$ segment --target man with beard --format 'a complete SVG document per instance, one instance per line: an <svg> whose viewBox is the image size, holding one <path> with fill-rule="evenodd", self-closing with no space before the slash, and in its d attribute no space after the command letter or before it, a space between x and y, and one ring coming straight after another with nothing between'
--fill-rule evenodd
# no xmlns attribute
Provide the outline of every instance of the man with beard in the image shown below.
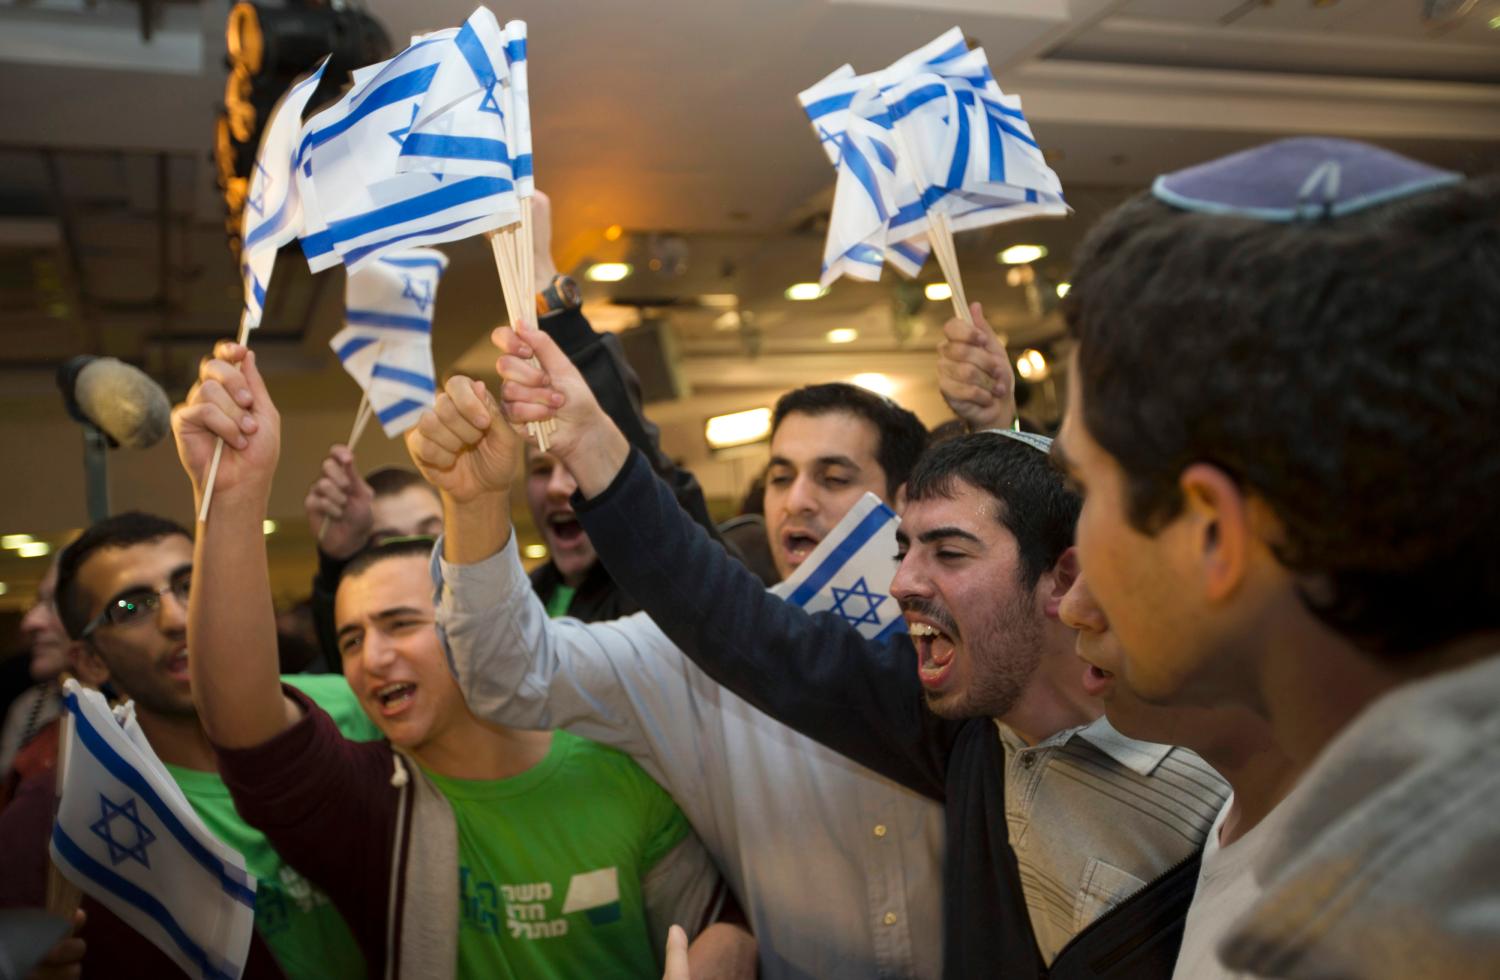
<svg viewBox="0 0 1500 980"><path fill-rule="evenodd" d="M195 707L188 670L187 609L194 540L184 527L155 515L131 512L112 516L90 527L59 556L55 608L73 643L81 676L108 677L115 689L135 702L137 719L152 748L203 821L224 842L239 851L258 880L255 931L246 976L358 976L365 968L352 934L328 899L282 861L263 836L239 819ZM48 769L22 784L0 822L0 905L41 906L46 892L46 841L51 830L55 769ZM112 975L128 962L133 976L176 976L179 972L163 954L101 906L86 900L84 974ZM290 680L327 709L349 736L366 739L378 736L343 678L298 676Z"/></svg>
<svg viewBox="0 0 1500 980"><path fill-rule="evenodd" d="M1071 536L1078 503L1047 465L1044 440L987 432L947 442L922 458L908 483L900 569L892 586L914 635L872 644L838 614L807 614L766 593L752 576L693 528L596 405L582 380L544 335L526 330L497 335L507 416L516 423L555 417L561 422L552 447L580 483L575 506L601 557L668 635L716 679L754 704L846 756L948 804L944 897L946 976L1034 975L1069 964L1108 958L1118 976L1166 975L1175 956L1182 904L1180 875L1163 874L1195 855L1224 798L1223 783L1191 752L1128 740L1111 729L1083 688L1071 630L1056 621L1056 607L1072 578ZM465 426L439 429L425 417L412 453L444 468L496 438L470 409ZM1111 917L1114 931L1084 931L1099 915L1145 887L1146 899ZM487 543L469 534L464 548L480 558L499 550L506 538L492 533ZM1175 890L1171 901L1154 902L1158 884Z"/></svg>

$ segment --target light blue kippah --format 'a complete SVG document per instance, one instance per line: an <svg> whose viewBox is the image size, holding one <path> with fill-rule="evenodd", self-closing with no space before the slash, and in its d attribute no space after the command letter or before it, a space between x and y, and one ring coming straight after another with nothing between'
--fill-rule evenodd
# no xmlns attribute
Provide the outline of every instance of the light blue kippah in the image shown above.
<svg viewBox="0 0 1500 980"><path fill-rule="evenodd" d="M988 428L978 431L983 433L1000 435L1022 443L1045 454L1049 454L1053 440L1046 436L1034 433L1018 431L1013 429Z"/></svg>
<svg viewBox="0 0 1500 980"><path fill-rule="evenodd" d="M1280 140L1155 178L1151 193L1164 203L1180 209L1210 214L1240 216L1275 222L1337 217L1463 181L1463 174L1435 168L1369 144L1345 139L1304 137Z"/></svg>

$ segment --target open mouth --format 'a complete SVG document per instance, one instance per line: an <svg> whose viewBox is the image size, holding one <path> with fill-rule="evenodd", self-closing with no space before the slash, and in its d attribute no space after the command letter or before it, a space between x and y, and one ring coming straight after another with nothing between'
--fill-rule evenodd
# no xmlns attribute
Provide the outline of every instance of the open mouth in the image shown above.
<svg viewBox="0 0 1500 980"><path fill-rule="evenodd" d="M909 633L918 656L918 672L921 683L930 690L940 689L949 679L956 657L956 644L951 636L930 623L919 621L909 621Z"/></svg>
<svg viewBox="0 0 1500 980"><path fill-rule="evenodd" d="M585 535L584 530L572 512L550 514L546 521L550 535L554 540L556 548L564 548L571 547L581 543Z"/></svg>
<svg viewBox="0 0 1500 980"><path fill-rule="evenodd" d="M787 530L781 534L781 544L782 550L790 565L794 567L801 564L815 549L820 542L821 538L805 531L797 530Z"/></svg>
<svg viewBox="0 0 1500 980"><path fill-rule="evenodd" d="M380 709L383 716L390 717L400 713L408 707L414 698L416 690L416 685L408 682L395 682L378 688L374 693L375 700L380 704Z"/></svg>
<svg viewBox="0 0 1500 980"><path fill-rule="evenodd" d="M1083 688L1086 694L1092 697L1103 697L1114 685L1114 674L1085 661L1084 666Z"/></svg>
<svg viewBox="0 0 1500 980"><path fill-rule="evenodd" d="M186 648L171 654L166 661L165 665L167 672L172 679L176 681L186 682L190 680L189 660Z"/></svg>

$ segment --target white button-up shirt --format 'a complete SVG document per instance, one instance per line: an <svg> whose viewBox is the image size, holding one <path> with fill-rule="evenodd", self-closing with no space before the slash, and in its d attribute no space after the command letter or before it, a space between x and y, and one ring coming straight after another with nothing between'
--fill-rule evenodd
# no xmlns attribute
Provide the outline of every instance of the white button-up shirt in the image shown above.
<svg viewBox="0 0 1500 980"><path fill-rule="evenodd" d="M767 979L937 978L941 972L941 885L943 814L941 806L844 758L763 714L707 677L642 613L606 624L548 619L519 562L514 534L504 550L482 563L458 567L442 561L440 541L433 562L440 630L466 700L479 717L514 728L563 728L628 753L674 797L742 902L760 946L760 975Z"/></svg>

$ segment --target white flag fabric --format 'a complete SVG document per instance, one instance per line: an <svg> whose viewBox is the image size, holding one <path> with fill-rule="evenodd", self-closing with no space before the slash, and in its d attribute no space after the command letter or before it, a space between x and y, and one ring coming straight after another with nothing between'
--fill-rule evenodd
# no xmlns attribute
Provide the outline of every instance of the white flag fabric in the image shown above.
<svg viewBox="0 0 1500 980"><path fill-rule="evenodd" d="M113 713L102 695L68 680L63 697L71 720L60 804L50 846L51 858L64 876L159 947L191 977L236 980L243 972L253 931L256 882L239 854L210 833L152 750L129 709Z"/></svg>
<svg viewBox="0 0 1500 980"><path fill-rule="evenodd" d="M479 7L452 38L452 53L443 59L401 149L397 167L404 172L485 175L514 182L517 197L530 197L534 188L532 160L527 59L527 28L524 21L511 21L502 29L488 8Z"/></svg>
<svg viewBox="0 0 1500 980"><path fill-rule="evenodd" d="M895 575L897 546L895 534L900 518L874 494L867 492L824 538L793 575L770 589L772 593L811 612L829 611L850 623L869 640L881 640L906 629L897 600L890 595L890 585Z"/></svg>
<svg viewBox="0 0 1500 980"><path fill-rule="evenodd" d="M326 57L310 75L294 84L277 103L264 130L249 184L242 219L241 273L244 283L245 323L251 328L258 326L263 316L265 298L278 250L301 233L303 224L301 200L294 174L303 111L318 85L328 62Z"/></svg>
<svg viewBox="0 0 1500 980"><path fill-rule="evenodd" d="M422 248L387 253L347 277L345 327L329 342L348 373L369 396L371 408L388 436L397 437L417 422L422 412L435 403L436 378L431 343L431 331L438 285L448 259L438 250Z"/></svg>
<svg viewBox="0 0 1500 980"><path fill-rule="evenodd" d="M462 57L454 43L460 30L450 29L424 35L395 57L358 75L358 82L335 105L315 115L302 129L297 172L306 218L301 245L314 273L343 262L350 271L356 271L386 252L418 245L457 240L515 222L520 216L512 181L502 176L454 174L416 170L398 173L399 155L420 114L422 102L447 58ZM476 79L467 95L481 92Z"/></svg>

